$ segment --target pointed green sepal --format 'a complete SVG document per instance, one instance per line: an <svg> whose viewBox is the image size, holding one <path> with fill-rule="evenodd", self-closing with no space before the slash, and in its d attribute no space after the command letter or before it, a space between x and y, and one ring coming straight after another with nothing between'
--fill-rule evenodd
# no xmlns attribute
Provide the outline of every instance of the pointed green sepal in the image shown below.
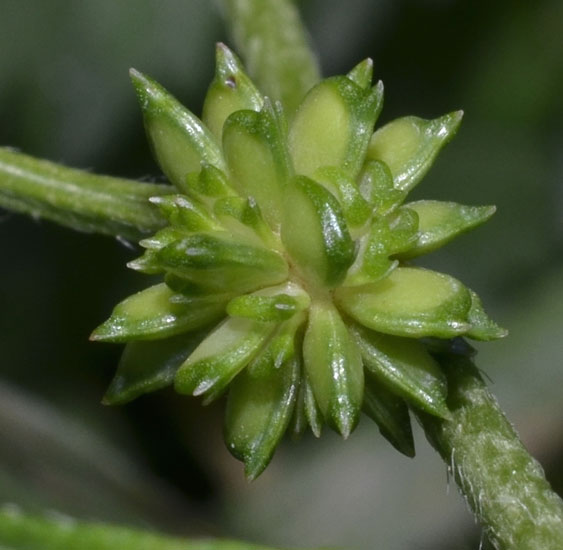
<svg viewBox="0 0 563 550"><path fill-rule="evenodd" d="M249 245L232 238L225 233L218 234L194 234L164 247L155 254L157 263L168 271L211 291L242 293L252 291L260 287L278 284L287 279L288 267L282 256L275 252L260 246Z"/></svg>
<svg viewBox="0 0 563 550"><path fill-rule="evenodd" d="M163 338L201 327L219 318L224 314L225 302L213 296L195 298L187 303L180 304L170 301L174 293L166 284L162 283L146 289L127 298L115 307L110 318L104 323L94 330L90 340L114 342L125 342L131 340L149 340Z"/></svg>
<svg viewBox="0 0 563 550"><path fill-rule="evenodd" d="M149 201L156 205L164 216L172 226L176 226L190 232L221 230L220 225L212 218L204 207L198 204L184 195L166 195L168 196L152 197Z"/></svg>
<svg viewBox="0 0 563 550"><path fill-rule="evenodd" d="M223 148L233 185L240 195L246 198L253 197L259 205L263 215L272 228L278 228L281 221L281 211L282 193L290 173L290 162L286 146L286 123L279 106L272 105L270 101L265 101L263 109L259 112L248 110L235 112L226 120L223 131Z"/></svg>
<svg viewBox="0 0 563 550"><path fill-rule="evenodd" d="M346 222L351 229L358 229L363 227L372 214L372 207L364 198L354 181L349 177L344 169L333 167L322 167L316 173L314 179L325 186L330 192L338 198L343 210Z"/></svg>
<svg viewBox="0 0 563 550"><path fill-rule="evenodd" d="M363 412L373 420L378 426L381 434L401 453L411 458L415 456L415 449L409 412L405 401L390 391L376 378L368 371L366 373L363 408Z"/></svg>
<svg viewBox="0 0 563 550"><path fill-rule="evenodd" d="M373 60L370 58L366 58L355 66L346 76L361 88L366 89L370 88L373 76Z"/></svg>
<svg viewBox="0 0 563 550"><path fill-rule="evenodd" d="M406 204L405 206L417 213L419 220L419 233L417 241L414 247L401 254L402 258L408 259L430 252L446 244L461 234L487 221L494 213L496 209L494 206L469 206L448 202L424 200Z"/></svg>
<svg viewBox="0 0 563 550"><path fill-rule="evenodd" d="M215 77L211 83L204 101L202 119L205 124L217 138L220 142L222 137L223 125L228 116L238 110L249 110L260 111L265 100L254 84L245 72L239 58L225 45L219 42L216 47L216 62Z"/></svg>
<svg viewBox="0 0 563 550"><path fill-rule="evenodd" d="M472 303L468 316L469 323L471 324L471 329L467 332L466 336L475 340L488 341L502 338L508 336L508 331L497 324L488 316L484 310L482 303L478 295L474 292L470 290Z"/></svg>
<svg viewBox="0 0 563 550"><path fill-rule="evenodd" d="M250 240L255 240L259 244L268 246L269 248L280 249L279 240L270 227L263 218L261 211L254 197L243 198L230 196L219 199L215 202L213 210L215 215L222 223L225 228L234 234L238 234Z"/></svg>
<svg viewBox="0 0 563 550"><path fill-rule="evenodd" d="M230 452L245 463L245 475L250 481L258 477L270 462L276 448L288 426L295 403L299 378L299 366L297 360L290 360L279 366L275 365L273 353L267 348L247 368L236 377L229 389L225 422L225 441Z"/></svg>
<svg viewBox="0 0 563 550"><path fill-rule="evenodd" d="M176 227L168 226L158 231L151 236L139 241L140 246L146 249L153 250L158 250L177 240L187 237L188 233L186 230ZM133 260L132 264L137 260Z"/></svg>
<svg viewBox="0 0 563 550"><path fill-rule="evenodd" d="M447 386L446 379L438 364L426 350L425 346L417 340L386 335L375 332L358 325L353 325L350 330L360 349L365 368L384 385L389 389L412 405L431 414L445 418L449 418L449 412L446 404L447 392Z"/></svg>
<svg viewBox="0 0 563 550"><path fill-rule="evenodd" d="M205 204L208 208L212 208L215 199L224 197L237 196L236 192L229 184L227 177L223 171L205 162L201 162L201 171L189 173L184 182L183 192L188 195Z"/></svg>
<svg viewBox="0 0 563 550"><path fill-rule="evenodd" d="M320 438L322 431L322 427L324 423L323 415L315 398L311 384L307 373L304 373L302 380L304 405L305 419L315 437Z"/></svg>
<svg viewBox="0 0 563 550"><path fill-rule="evenodd" d="M274 325L245 319L229 317L206 337L177 371L174 383L176 391L183 394L204 395L208 402L221 394L233 378L252 361L274 329Z"/></svg>
<svg viewBox="0 0 563 550"><path fill-rule="evenodd" d="M227 304L227 313L232 316L248 318L263 322L278 321L283 321L292 317L297 313L302 311L310 305L310 299L307 293L300 287L292 282L287 284L274 287L265 288L250 294L235 297Z"/></svg>
<svg viewBox="0 0 563 550"><path fill-rule="evenodd" d="M310 381L314 397L326 421L345 438L351 433L358 421L362 403L364 386L363 369L358 347L348 332L348 328L331 302L313 302L309 311L309 318L303 345L303 354L306 373Z"/></svg>
<svg viewBox="0 0 563 550"><path fill-rule="evenodd" d="M335 286L340 283L354 259L355 246L347 228L341 206L338 201L326 188L310 179L302 176L294 179L288 187L285 203L285 215L281 233L282 240L289 254L296 263L299 270L308 278L323 286Z"/></svg>
<svg viewBox="0 0 563 550"><path fill-rule="evenodd" d="M399 252L410 249L416 242L418 223L418 218L415 212L406 208L400 208L385 217L375 219L368 232L359 239L359 247L355 262L349 270L343 286L357 286L375 282L385 277L398 266L399 262L389 257Z"/></svg>
<svg viewBox="0 0 563 550"><path fill-rule="evenodd" d="M316 171L323 166L337 166L345 169L351 177L355 178L361 167L373 128L383 104L383 86L381 82L368 91L364 90L348 78L343 76L337 76L326 79L310 90L297 112L292 124L289 135L289 147L297 174L313 177Z"/></svg>
<svg viewBox="0 0 563 550"><path fill-rule="evenodd" d="M371 139L367 153L368 159L380 160L386 163L389 167L393 176L394 185L398 190L408 191L416 185L429 169L441 148L453 138L459 127L463 115L463 111L456 111L432 120L427 120L412 116L396 119L376 131Z"/></svg>
<svg viewBox="0 0 563 550"><path fill-rule="evenodd" d="M176 371L205 336L206 332L200 331L185 333L161 340L131 342L126 345L118 365L117 371L103 399L103 403L109 405L124 404L144 394L159 390L172 384Z"/></svg>
<svg viewBox="0 0 563 550"><path fill-rule="evenodd" d="M383 216L391 212L403 202L407 194L406 192L394 187L393 181L393 177L389 168L384 162L371 160L364 165L359 182L359 190L362 195L372 207L375 214Z"/></svg>
<svg viewBox="0 0 563 550"><path fill-rule="evenodd" d="M142 109L146 131L156 159L167 178L181 190L184 190L184 181L187 175L192 172L199 172L202 160L224 170L224 163L219 144L203 123L154 80L131 68L130 75Z"/></svg>
<svg viewBox="0 0 563 550"><path fill-rule="evenodd" d="M343 287L335 290L335 299L342 309L349 315L363 325L378 331L399 336L416 337L436 336L442 338L447 338L466 333L471 327L467 318L472 299L467 288L451 276L420 268L400 267L392 271L389 276L377 282L359 287Z"/></svg>

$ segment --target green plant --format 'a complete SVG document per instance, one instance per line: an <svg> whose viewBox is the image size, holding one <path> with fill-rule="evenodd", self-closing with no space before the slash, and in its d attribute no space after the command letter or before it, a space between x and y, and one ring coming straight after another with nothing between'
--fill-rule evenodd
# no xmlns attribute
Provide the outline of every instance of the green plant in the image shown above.
<svg viewBox="0 0 563 550"><path fill-rule="evenodd" d="M295 17L286 5L270 5L250 17L233 1L235 32L260 85L272 98L282 100L293 122L288 137L296 172L309 178L290 179L285 123L278 107L264 100L228 50L219 48L217 78L212 86L204 114L210 128L219 134L227 112L250 108L229 117L223 140L231 180L224 179L222 154L200 123L150 80L134 72L152 144L166 174L187 196L172 195L170 188L104 180L5 151L2 160L5 173L3 197L5 206L38 213L74 227L133 237L159 229L157 234L142 241L149 251L132 266L150 272L166 272L166 282L125 301L93 336L98 339L123 340L175 336L152 344L129 344L106 401L119 402L171 382L175 371L203 335L188 340L174 333L203 328L227 313L234 319L221 327L178 374L176 385L182 391L215 397L239 370L246 366L270 336L268 352L237 377L230 393L228 440L235 452L245 460L250 478L263 470L288 422L295 402L303 404L304 416L316 432L324 418L346 437L355 424L364 396L358 346L368 369L367 399L364 403L386 436L407 455L413 453L406 401L416 410L446 461L453 457L458 482L499 547L550 547L561 535L560 502L549 492L540 471L521 447L469 364L470 349L462 340L440 340L465 335L489 339L504 333L483 314L477 297L454 280L397 264L490 217L492 209L423 202L400 207L409 188L417 182L459 121L458 113L430 122L409 118L391 124L370 137L381 102L381 87L365 88L371 78L369 61L361 64L348 75L319 83L298 112L295 106L315 78L315 66L299 32L285 45L269 10L281 9L281 17ZM228 341L220 331L242 336L235 351L214 362L214 354ZM298 366L301 333L307 309L310 315L305 335L305 377ZM285 53L291 52L305 78L296 83L282 72L293 68ZM531 526L520 510L537 508L537 516L553 522ZM476 433L492 455L482 476L484 454L470 437ZM376 330L354 327L350 339L340 315ZM515 453L495 452L497 442L504 441ZM249 47L257 34L266 46L258 50ZM519 465L515 482L500 483ZM263 287L285 284L289 278L292 284L264 292ZM200 155L206 163L200 174L187 175L199 169ZM252 398L273 391L265 403ZM297 432L303 425L303 417L294 416ZM145 201L154 196L161 213ZM306 223L304 235L294 230L298 223ZM414 149L404 156L403 143L411 143ZM239 427L249 419L255 423L250 430ZM513 500L515 510L497 504ZM404 339L432 337L423 343ZM268 185L256 188L258 177ZM145 370L138 372L140 356ZM47 196L46 185L56 189Z"/></svg>

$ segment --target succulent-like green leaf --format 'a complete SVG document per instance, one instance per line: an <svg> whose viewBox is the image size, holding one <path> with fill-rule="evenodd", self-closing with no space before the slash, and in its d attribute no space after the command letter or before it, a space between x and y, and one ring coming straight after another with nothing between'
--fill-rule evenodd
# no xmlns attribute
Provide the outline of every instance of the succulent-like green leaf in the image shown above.
<svg viewBox="0 0 563 550"><path fill-rule="evenodd" d="M242 64L236 55L224 44L218 43L216 49L216 63L215 76L207 92L203 107L202 121L221 142L224 122L233 111L248 110L260 111L265 100L244 70Z"/></svg>
<svg viewBox="0 0 563 550"><path fill-rule="evenodd" d="M448 338L465 333L471 328L467 316L472 302L468 289L455 279L447 275L419 268L399 267L391 272L389 276L377 282L359 287L339 287L335 292L336 301L347 314L365 326L384 333L410 337L434 336Z"/></svg>
<svg viewBox="0 0 563 550"><path fill-rule="evenodd" d="M416 242L418 223L418 218L415 212L406 208L401 208L385 217L377 218L373 221L369 231L359 239L359 247L354 264L349 270L343 286L356 286L375 282L385 277L398 266L398 261L389 257L401 251L410 249Z"/></svg>
<svg viewBox="0 0 563 550"><path fill-rule="evenodd" d="M303 387L303 394L304 408L306 423L309 425L314 436L318 438L321 436L322 428L324 421L322 413L316 400L313 391L307 372L304 372L301 383Z"/></svg>
<svg viewBox="0 0 563 550"><path fill-rule="evenodd" d="M236 192L231 186L225 173L214 166L202 161L201 164L201 171L188 174L183 183L183 192L204 204L209 208L212 209L216 198L220 198L237 196Z"/></svg>
<svg viewBox="0 0 563 550"><path fill-rule="evenodd" d="M206 396L208 401L220 395L234 377L252 361L276 326L269 323L262 323L247 319L229 317L208 335L181 366L175 375L175 388L179 393Z"/></svg>
<svg viewBox="0 0 563 550"><path fill-rule="evenodd" d="M378 426L381 433L400 453L412 458L415 454L415 449L409 412L405 401L390 391L376 378L368 371L366 371L363 410Z"/></svg>
<svg viewBox="0 0 563 550"><path fill-rule="evenodd" d="M459 235L487 221L494 213L496 209L494 206L467 206L449 202L422 200L404 205L417 213L419 221L419 232L416 245L401 254L402 259L412 258L432 251L446 244Z"/></svg>
<svg viewBox="0 0 563 550"><path fill-rule="evenodd" d="M332 303L328 302L312 302L309 314L309 318L303 345L303 354L306 373L310 381L314 396L323 416L332 427L346 438L354 428L358 420L362 402L364 385L362 364L358 347L349 334L347 327Z"/></svg>
<svg viewBox="0 0 563 550"><path fill-rule="evenodd" d="M243 317L265 322L287 320L308 307L310 303L310 299L306 292L300 287L293 283L288 283L284 285L262 289L250 294L238 296L232 299L227 306L227 313L232 316Z"/></svg>
<svg viewBox="0 0 563 550"><path fill-rule="evenodd" d="M365 366L382 384L414 406L432 414L446 418L449 414L446 403L447 391L446 379L438 364L429 354L422 343L410 338L403 338L381 334L357 325L352 325L351 331L360 349Z"/></svg>
<svg viewBox="0 0 563 550"><path fill-rule="evenodd" d="M313 177L316 171L323 166L337 166L345 169L351 177L356 177L361 167L373 128L383 103L383 87L380 81L373 89L366 91L345 76L339 76L326 79L310 90L297 112L290 129L289 138L289 147L297 174Z"/></svg>
<svg viewBox="0 0 563 550"><path fill-rule="evenodd" d="M278 237L273 233L269 225L265 222L260 209L254 197L243 198L230 196L218 199L215 203L213 210L215 215L222 223L225 228L235 234L238 234L259 244L268 246L270 248L279 249L280 245Z"/></svg>
<svg viewBox="0 0 563 550"><path fill-rule="evenodd" d="M156 258L150 260L168 271L211 291L245 293L264 286L269 286L286 281L288 274L288 267L281 255L263 247L246 244L225 234L194 234L166 246L156 253Z"/></svg>
<svg viewBox="0 0 563 550"><path fill-rule="evenodd" d="M281 209L282 193L291 172L289 157L286 146L286 134L285 121L279 109L267 101L260 112L248 110L235 112L226 120L223 131L223 148L234 187L244 197L254 197L266 219L272 228L278 228L281 221Z"/></svg>
<svg viewBox="0 0 563 550"><path fill-rule="evenodd" d="M223 159L219 145L215 138L202 122L156 82L147 76L131 68L130 74L142 109L146 131L157 161L168 179L181 190L185 187L184 181L187 175L192 172L199 172L201 162L204 161L221 169L225 168Z"/></svg>
<svg viewBox="0 0 563 550"><path fill-rule="evenodd" d="M387 214L393 210L403 202L407 194L406 192L394 187L393 176L389 168L384 162L380 161L369 160L363 167L359 180L359 190L362 195L374 209L374 213L382 216Z"/></svg>
<svg viewBox="0 0 563 550"><path fill-rule="evenodd" d="M225 422L225 441L230 452L245 463L245 473L248 479L253 480L263 471L270 461L279 442L288 426L295 403L299 378L299 365L297 360L292 359L278 366L275 365L275 354L267 347L247 368L236 377L229 389Z"/></svg>
<svg viewBox="0 0 563 550"><path fill-rule="evenodd" d="M392 173L395 187L400 190L408 191L416 185L429 169L440 150L455 134L459 126L463 115L463 111L456 111L432 120L427 120L412 116L396 119L376 131L371 139L367 153L368 159L383 161L388 165Z"/></svg>
<svg viewBox="0 0 563 550"><path fill-rule="evenodd" d="M360 87L364 89L368 89L370 88L373 76L373 60L370 58L366 58L355 66L347 75L347 77Z"/></svg>
<svg viewBox="0 0 563 550"><path fill-rule="evenodd" d="M156 205L164 216L172 226L176 226L190 232L221 230L221 226L211 217L203 206L199 205L184 195L173 195L151 197L150 202Z"/></svg>
<svg viewBox="0 0 563 550"><path fill-rule="evenodd" d="M318 170L315 175L315 180L322 184L338 198L342 207L347 225L351 229L361 229L370 217L372 213L372 207L364 198L360 192L356 184L343 169L334 167L323 167Z"/></svg>
<svg viewBox="0 0 563 550"><path fill-rule="evenodd" d="M487 341L502 338L508 335L508 331L497 324L488 316L484 310L482 303L478 295L474 292L470 290L471 298L472 301L468 316L468 319L471 324L471 328L466 335L470 338L477 340Z"/></svg>
<svg viewBox="0 0 563 550"><path fill-rule="evenodd" d="M183 332L199 328L219 318L224 314L225 302L221 297L213 296L194 298L186 303L174 303L170 300L174 293L166 284L161 283L130 296L118 304L114 309L110 318L96 329L91 336L91 340L115 342L125 342L131 340L148 340L164 338Z"/></svg>
<svg viewBox="0 0 563 550"><path fill-rule="evenodd" d="M300 271L308 278L323 286L336 286L343 278L354 259L355 247L347 228L341 206L335 197L321 185L303 176L294 179L288 187L285 199L285 213L281 235L284 245Z"/></svg>
<svg viewBox="0 0 563 550"><path fill-rule="evenodd" d="M104 397L103 402L109 405L122 404L130 401L143 394L158 390L172 384L176 371L205 336L206 331L184 333L161 340L129 342L125 347L118 366L117 371Z"/></svg>

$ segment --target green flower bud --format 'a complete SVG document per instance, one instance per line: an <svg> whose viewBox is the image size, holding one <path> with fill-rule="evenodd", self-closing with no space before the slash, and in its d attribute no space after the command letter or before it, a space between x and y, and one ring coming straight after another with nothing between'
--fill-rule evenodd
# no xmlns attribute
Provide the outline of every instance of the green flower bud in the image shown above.
<svg viewBox="0 0 563 550"><path fill-rule="evenodd" d="M461 337L490 341L507 333L487 316L477 295L455 278L406 263L486 221L495 209L434 201L405 202L409 191L417 184L460 125L461 111L432 120L404 117L373 132L384 99L381 82L372 88L372 61L366 59L346 75L323 80L308 92L289 124L282 107L263 96L244 71L238 58L223 45L217 47L217 69L204 104L203 123L155 82L133 70L132 76L141 104L147 132L158 163L180 192L151 199L169 225L141 241L145 253L128 265L135 270L163 276L164 282L125 299L93 334L92 339L128 343L114 379L104 399L108 403L122 403L170 384L180 393L204 397L205 404L227 393L225 437L229 450L245 463L245 473L252 480L265 469L286 430L298 436L309 426L318 438L325 423L347 438L357 424L362 411L372 418L389 442L408 457L415 454L408 408L447 419L447 380L433 354L448 352L468 356L474 351Z"/></svg>

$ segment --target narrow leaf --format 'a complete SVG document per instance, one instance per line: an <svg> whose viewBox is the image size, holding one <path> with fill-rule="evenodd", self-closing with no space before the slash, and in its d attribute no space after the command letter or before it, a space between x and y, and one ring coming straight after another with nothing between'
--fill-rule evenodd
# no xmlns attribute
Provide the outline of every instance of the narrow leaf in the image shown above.
<svg viewBox="0 0 563 550"><path fill-rule="evenodd" d="M233 111L248 110L260 111L263 105L264 99L251 80L246 74L240 61L232 51L222 43L218 43L216 49L216 63L215 76L208 90L203 107L202 121L221 142L224 122Z"/></svg>
<svg viewBox="0 0 563 550"><path fill-rule="evenodd" d="M314 303L310 307L308 325L304 336L303 351L305 369L311 385L315 399L325 419L332 427L346 438L357 424L362 403L364 386L362 361L357 346L350 336L347 329L338 312L330 302Z"/></svg>
<svg viewBox="0 0 563 550"><path fill-rule="evenodd" d="M202 160L224 171L224 163L219 145L215 138L202 122L154 80L131 68L130 75L138 97L143 114L146 131L156 159L167 178L182 191L185 186L185 177L192 172L199 172Z"/></svg>
<svg viewBox="0 0 563 550"><path fill-rule="evenodd" d="M285 215L281 234L282 240L288 252L306 277L314 280L324 286L335 286L341 282L354 259L355 247L347 228L341 206L335 197L321 185L305 177L296 177L289 186L285 202Z"/></svg>
<svg viewBox="0 0 563 550"><path fill-rule="evenodd" d="M371 58L367 58L356 65L347 75L347 77L360 87L364 89L369 89L371 85L373 74L373 61Z"/></svg>
<svg viewBox="0 0 563 550"><path fill-rule="evenodd" d="M357 325L353 325L351 331L360 349L365 368L382 384L399 396L407 400L410 404L431 414L447 418L449 413L446 405L447 389L446 379L439 366L426 350L423 344L411 338L401 338L377 333Z"/></svg>
<svg viewBox="0 0 563 550"><path fill-rule="evenodd" d="M228 318L205 338L185 362L180 367L175 378L175 388L179 393L197 395L205 395L210 400L220 395L234 377L256 356L260 349L274 329L274 325L240 318Z"/></svg>
<svg viewBox="0 0 563 550"><path fill-rule="evenodd" d="M195 234L166 246L157 252L155 258L149 258L153 263L182 278L215 292L248 292L264 286L269 286L283 282L288 277L288 267L281 255L264 247L249 245L222 234Z"/></svg>
<svg viewBox="0 0 563 550"><path fill-rule="evenodd" d="M403 191L408 191L414 187L430 168L441 148L452 139L460 125L463 112L457 111L433 120L426 120L411 116L398 119L393 121L376 131L371 139L367 154L369 159L383 161L388 165L392 173L395 187Z"/></svg>
<svg viewBox="0 0 563 550"><path fill-rule="evenodd" d="M378 426L381 433L399 452L411 458L415 456L415 449L409 412L405 401L387 389L381 382L368 372L366 375L364 395L363 412L369 416Z"/></svg>
<svg viewBox="0 0 563 550"><path fill-rule="evenodd" d="M488 316L484 310L481 300L475 292L470 291L472 301L470 310L468 315L468 319L471 324L471 328L466 335L470 338L477 340L488 341L502 338L508 335L508 331L497 324Z"/></svg>
<svg viewBox="0 0 563 550"><path fill-rule="evenodd" d="M120 360L117 371L103 399L104 404L113 405L126 403L143 394L152 392L168 386L173 382L176 371L205 336L206 332L199 331L182 334L161 340L131 342L126 345Z"/></svg>
<svg viewBox="0 0 563 550"><path fill-rule="evenodd" d="M419 268L399 267L388 276L378 282L358 287L343 287L336 290L335 295L337 302L346 313L365 326L384 333L400 336L418 337L435 336L442 338L448 338L465 333L471 328L467 318L471 302L469 291L457 280L447 275Z"/></svg>
<svg viewBox="0 0 563 550"><path fill-rule="evenodd" d="M383 87L380 82L371 90L367 92L343 75L324 80L309 92L299 109L291 126L289 136L289 147L297 174L313 177L318 169L325 166L335 166L343 168L352 178L356 177L362 165L374 125L383 103Z"/></svg>
<svg viewBox="0 0 563 550"><path fill-rule="evenodd" d="M229 390L225 422L225 441L230 452L245 463L245 474L248 479L253 480L264 470L270 461L276 448L288 426L295 402L299 377L299 366L297 360L290 360L279 366L275 366L275 355L267 347L252 364L236 377Z"/></svg>
<svg viewBox="0 0 563 550"><path fill-rule="evenodd" d="M281 211L280 207L282 194L290 174L290 163L288 153L286 149L285 122L280 112L267 100L259 113L250 110L234 112L225 122L223 133L223 147L233 184L241 196L255 198L265 218L273 229L278 228L281 221Z"/></svg>
<svg viewBox="0 0 563 550"><path fill-rule="evenodd" d="M130 296L115 307L110 318L104 323L94 330L91 336L91 340L99 341L122 342L133 340L148 340L164 338L201 327L219 318L224 314L225 304L223 297L209 296L194 298L183 303L172 302L171 297L175 294L166 284L161 283Z"/></svg>
<svg viewBox="0 0 563 550"><path fill-rule="evenodd" d="M494 213L496 209L494 206L468 206L447 202L425 200L406 204L405 206L417 213L419 221L419 233L417 241L414 247L402 253L400 258L409 259L430 252L446 244L461 234L487 221Z"/></svg>

